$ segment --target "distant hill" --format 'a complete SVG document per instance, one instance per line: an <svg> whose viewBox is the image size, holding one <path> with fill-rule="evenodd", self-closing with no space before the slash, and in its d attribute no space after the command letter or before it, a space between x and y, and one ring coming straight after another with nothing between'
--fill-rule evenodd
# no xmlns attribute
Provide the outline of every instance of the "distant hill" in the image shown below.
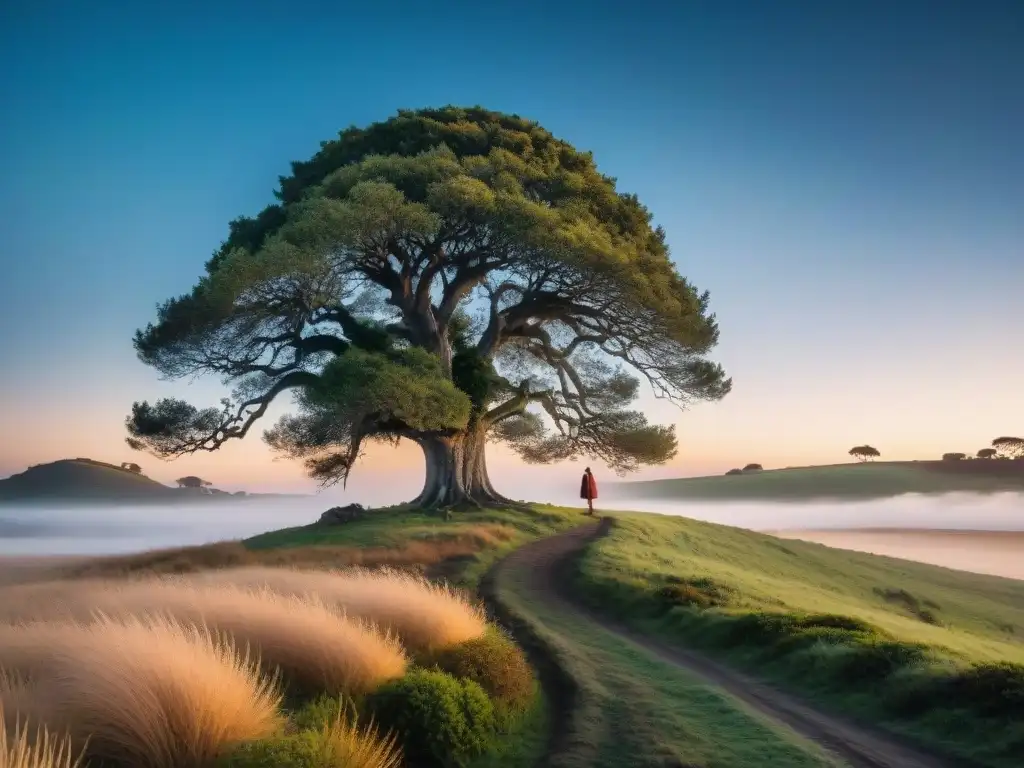
<svg viewBox="0 0 1024 768"><path fill-rule="evenodd" d="M960 461L875 462L816 466L747 472L737 475L688 478L608 484L608 497L668 501L699 500L772 500L783 501L825 499L869 499L890 497L908 493L935 494L957 492L991 493L1009 491L1024 491L1024 462L999 460L964 460Z"/></svg>
<svg viewBox="0 0 1024 768"><path fill-rule="evenodd" d="M213 499L239 500L271 497L277 494L232 494L214 489L182 489L169 487L141 474L114 465L85 458L62 460L30 467L25 471L0 481L0 503L59 501L63 502L148 503L178 503L182 501L209 501Z"/></svg>

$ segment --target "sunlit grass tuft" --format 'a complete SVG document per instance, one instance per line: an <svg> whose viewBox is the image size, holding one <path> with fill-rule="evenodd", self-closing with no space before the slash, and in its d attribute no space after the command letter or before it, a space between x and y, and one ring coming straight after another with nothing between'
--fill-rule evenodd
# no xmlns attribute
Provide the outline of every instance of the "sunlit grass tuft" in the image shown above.
<svg viewBox="0 0 1024 768"><path fill-rule="evenodd" d="M402 753L393 734L381 735L371 720L366 726L360 726L354 714L343 711L318 727L305 729L275 738L241 744L218 764L218 768L316 768L398 768L403 764Z"/></svg>
<svg viewBox="0 0 1024 768"><path fill-rule="evenodd" d="M0 703L19 706L18 717L45 724L52 730L68 732L76 748L87 743L87 758L133 768L177 768L208 763L239 742L266 737L279 731L284 724L279 713L280 697L275 679L262 675L255 659L237 651L232 643L201 626L186 625L169 619L98 616L92 623L34 624L0 627L0 667L28 669L27 678L14 690L0 691Z"/></svg>
<svg viewBox="0 0 1024 768"><path fill-rule="evenodd" d="M386 681L404 675L407 661L398 637L356 618L349 618L314 595L283 595L264 587L245 588L232 584L197 584L166 578L121 582L54 582L44 595L43 584L7 590L3 612L8 618L29 619L69 618L86 622L96 610L110 616L163 614L184 622L201 623L214 631L228 634L237 644L252 647L266 667L280 670L290 686L306 690L354 693L368 692Z"/></svg>
<svg viewBox="0 0 1024 768"><path fill-rule="evenodd" d="M37 728L33 735L26 723L15 722L8 734L8 728L2 727L5 720L4 708L0 703L0 768L78 768L81 764L81 757L72 752L70 740L66 735L58 738L44 727Z"/></svg>
<svg viewBox="0 0 1024 768"><path fill-rule="evenodd" d="M230 583L242 586L261 586L286 595L313 595L351 616L373 622L396 633L411 650L445 647L484 636L487 628L486 617L481 609L456 590L408 573L389 569L370 570L357 568L332 572L266 568L238 568L200 574L188 577L198 583Z"/></svg>

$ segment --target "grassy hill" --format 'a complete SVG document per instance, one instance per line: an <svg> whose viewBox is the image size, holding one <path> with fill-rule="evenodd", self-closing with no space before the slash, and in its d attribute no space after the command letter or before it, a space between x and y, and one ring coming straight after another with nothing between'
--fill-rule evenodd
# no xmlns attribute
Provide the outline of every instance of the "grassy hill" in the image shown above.
<svg viewBox="0 0 1024 768"><path fill-rule="evenodd" d="M836 549L683 518L633 514L616 515L610 533L590 547L581 560L577 585L595 607L650 633L689 646L695 646L854 716L880 723L966 761L995 766L1020 766L1024 751L1024 726L1016 717L1024 698L1024 582L963 572L908 561Z"/></svg>
<svg viewBox="0 0 1024 768"><path fill-rule="evenodd" d="M760 471L734 475L623 483L609 485L609 497L668 501L679 500L771 500L788 501L818 499L868 499L889 497L907 493L936 494L955 492L991 493L1005 491L1024 491L1024 461L972 460L968 461L878 462L816 466Z"/></svg>
<svg viewBox="0 0 1024 768"><path fill-rule="evenodd" d="M115 465L86 458L75 458L33 466L22 472L0 481L0 503L66 502L143 503L177 503L182 501L243 498L222 492L205 493L197 489L171 488L141 474L135 473ZM252 494L244 498L265 497L260 494Z"/></svg>
<svg viewBox="0 0 1024 768"><path fill-rule="evenodd" d="M135 501L174 498L175 490L142 475L112 465L87 459L68 459L31 467L25 471L0 481L0 501L55 500L110 500L121 499Z"/></svg>
<svg viewBox="0 0 1024 768"><path fill-rule="evenodd" d="M1024 726L1017 719L1024 693L1024 583L773 537L741 529L668 516L616 513L609 534L589 546L580 562L576 587L596 610L613 614L640 630L711 654L836 710L889 728L954 757L954 764L1007 768L1024 764ZM579 745L600 757L576 765L622 765L626 753L635 765L655 765L672 753L686 764L761 765L765 762L735 759L734 745L751 745L751 750L787 749L738 717L734 707L678 673L570 614L542 610L524 602L514 581L502 586L503 599L556 651L562 668L579 690L575 716L585 720L595 741ZM75 575L136 575L147 572L179 573L228 565L421 565L429 573L471 588L495 559L527 541L573 527L586 519L578 511L536 506L533 510L483 510L453 514L450 520L409 508L379 510L364 520L344 525L312 525L267 533L245 541L102 559L75 569ZM819 765L806 755L779 759L773 766Z"/></svg>

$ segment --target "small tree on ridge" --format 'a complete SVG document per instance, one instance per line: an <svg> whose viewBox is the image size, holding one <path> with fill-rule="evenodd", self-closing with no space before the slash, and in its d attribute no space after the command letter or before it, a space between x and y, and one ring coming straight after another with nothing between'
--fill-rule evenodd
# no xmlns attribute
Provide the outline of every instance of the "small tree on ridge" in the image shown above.
<svg viewBox="0 0 1024 768"><path fill-rule="evenodd" d="M212 485L212 482L204 480L196 476L184 476L186 477L179 478L175 481L180 488L198 488Z"/></svg>
<svg viewBox="0 0 1024 768"><path fill-rule="evenodd" d="M992 446L1001 454L1011 458L1015 458L1024 457L1024 438L1008 436L1004 436L993 439Z"/></svg>
<svg viewBox="0 0 1024 768"><path fill-rule="evenodd" d="M992 448L983 448L977 452L977 458L982 459L991 459L995 457L997 453L996 449Z"/></svg>
<svg viewBox="0 0 1024 768"><path fill-rule="evenodd" d="M875 448L869 445L862 445L860 446L855 446L849 450L849 455L853 456L863 462L871 460L880 456L880 452Z"/></svg>

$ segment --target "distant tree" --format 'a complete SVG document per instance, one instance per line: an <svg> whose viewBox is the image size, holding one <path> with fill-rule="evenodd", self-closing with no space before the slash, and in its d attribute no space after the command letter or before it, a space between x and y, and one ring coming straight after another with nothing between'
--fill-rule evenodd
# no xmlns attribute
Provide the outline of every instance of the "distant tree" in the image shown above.
<svg viewBox="0 0 1024 768"><path fill-rule="evenodd" d="M863 462L871 460L880 456L880 452L875 448L869 445L862 445L860 446L855 446L849 450L849 455L853 456Z"/></svg>
<svg viewBox="0 0 1024 768"><path fill-rule="evenodd" d="M744 471L738 468L733 468L726 472L726 476L742 475Z"/></svg>
<svg viewBox="0 0 1024 768"><path fill-rule="evenodd" d="M751 463L744 466L743 469L744 472L754 472L763 470L763 466L758 463Z"/></svg>
<svg viewBox="0 0 1024 768"><path fill-rule="evenodd" d="M204 480L196 476L186 476L175 480L179 487L184 488L198 488L212 485L212 482Z"/></svg>
<svg viewBox="0 0 1024 768"><path fill-rule="evenodd" d="M943 461L956 461L963 460L967 458L965 453L957 452L951 452L949 453L945 453L941 456Z"/></svg>
<svg viewBox="0 0 1024 768"><path fill-rule="evenodd" d="M1007 436L999 437L993 440L992 445L1000 454L1010 458L1017 458L1024 457L1024 438Z"/></svg>
<svg viewBox="0 0 1024 768"><path fill-rule="evenodd" d="M142 470L138 464L129 462L124 462L120 465L121 468L126 470L137 474L141 474Z"/></svg>
<svg viewBox="0 0 1024 768"><path fill-rule="evenodd" d="M995 457L997 453L996 449L992 448L983 448L977 452L977 458L982 459L991 459Z"/></svg>

